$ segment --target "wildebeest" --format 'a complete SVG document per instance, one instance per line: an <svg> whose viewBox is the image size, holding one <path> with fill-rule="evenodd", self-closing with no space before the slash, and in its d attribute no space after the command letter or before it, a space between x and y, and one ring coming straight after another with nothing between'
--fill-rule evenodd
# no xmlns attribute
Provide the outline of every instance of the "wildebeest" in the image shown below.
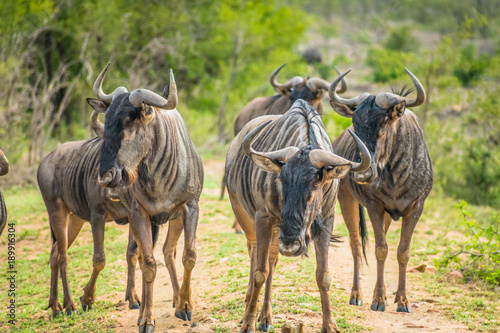
<svg viewBox="0 0 500 333"><path fill-rule="evenodd" d="M198 203L203 181L203 171L200 158L190 139L182 118L175 108L177 103L177 91L172 72L166 98L146 89L139 89L129 92L123 87L119 87L109 96L102 91L102 83L109 63L96 80L94 89L97 99L88 98L87 102L95 109L92 119L94 128L102 137L64 144L45 158L38 170L38 182L47 208L54 243L51 252L51 291L49 305L55 314L62 310L57 297L58 273L60 269L64 292L64 309L69 313L77 309L71 297L67 276L68 248L74 240L85 220L91 223L94 240L94 271L81 299L83 309L90 306L94 299L95 281L105 262L103 243L105 221L130 222L131 233L137 242L139 250L138 257L143 277L143 293L138 323L140 332L154 332L153 295L153 284L156 274L156 264L153 254L153 247L159 226L169 221L169 229L164 248L165 262L171 276L177 318L190 319L192 309L190 279L196 261L195 236L198 219ZM182 285L179 289L174 262L176 242L183 230L185 235L185 244L183 256L184 274ZM95 114L99 112L106 114L104 127Z"/></svg>
<svg viewBox="0 0 500 333"><path fill-rule="evenodd" d="M329 89L331 83L319 78L311 78L305 79L299 76L294 77L283 84L277 83L276 78L279 72L286 64L283 64L272 72L269 79L271 84L278 94L271 97L259 97L254 99L245 106L240 113L237 118L234 125L234 135L238 134L245 124L257 117L265 115L281 115L288 111L294 102L299 99L305 100L320 114L322 114L322 100L323 96ZM343 93L347 88L346 80L342 80L338 93Z"/></svg>
<svg viewBox="0 0 500 333"><path fill-rule="evenodd" d="M355 163L333 154L331 144L318 113L305 101L297 100L286 114L259 117L249 122L235 138L228 151L225 170L229 196L234 213L245 233L251 262L248 290L246 296L246 308L242 323L241 332L253 332L256 322L257 302L261 288L266 283L264 303L258 320L260 331L268 331L272 326L271 301L271 288L273 272L278 260L278 253L287 256L299 256L306 253L310 241L314 239L317 264L316 271L316 279L320 291L323 314L323 332L337 332L337 328L332 319L328 291L331 280L328 269L328 250L331 239L334 219L334 207L339 183L338 179L344 177L349 171L358 172L365 171L371 164L369 153L359 139L355 138L362 153L362 162Z"/></svg>
<svg viewBox="0 0 500 333"><path fill-rule="evenodd" d="M0 235L1 235L6 225L7 219L7 212L5 204L4 198L1 192L0 193ZM1 149L0 150L0 176L6 175L9 171L9 162L7 158Z"/></svg>
<svg viewBox="0 0 500 333"><path fill-rule="evenodd" d="M332 84L329 91L333 109L342 116L352 117L354 131L365 144L373 157L373 164L366 172L351 175L340 181L339 201L343 216L350 233L350 243L354 260L354 278L350 304L361 305L362 295L359 283L359 270L362 243L358 229L359 223L363 223L362 210L359 205L366 207L375 233L377 268L377 279L371 309L375 311L384 311L386 304L386 293L384 281L384 265L388 250L386 239L386 234L392 221L402 217L401 237L397 252L397 257L399 264L399 283L395 300L398 312L410 312L411 308L406 292L406 269L410 256L410 244L413 231L422 213L424 202L432 187L433 179L432 165L422 129L415 114L406 108L420 106L425 101L425 92L423 87L415 76L406 69L416 88L417 96L414 100L406 96L411 92L403 89L399 94L391 93L380 93L375 96L365 93L350 99L340 98L335 91L339 82L349 71L339 76ZM333 152L348 159L356 160L358 154L354 141L344 131L333 143Z"/></svg>

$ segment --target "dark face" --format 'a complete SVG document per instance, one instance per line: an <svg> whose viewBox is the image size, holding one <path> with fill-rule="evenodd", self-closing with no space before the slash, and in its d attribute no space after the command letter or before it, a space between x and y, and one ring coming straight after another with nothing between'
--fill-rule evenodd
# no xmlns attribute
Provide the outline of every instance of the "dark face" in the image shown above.
<svg viewBox="0 0 500 333"><path fill-rule="evenodd" d="M318 110L318 106L317 104L321 102L322 94L323 96L323 91L311 91L307 86L305 80L297 85L293 88L290 94L290 98L292 105L297 99L302 99L306 101L312 105L314 109Z"/></svg>
<svg viewBox="0 0 500 333"><path fill-rule="evenodd" d="M365 144L369 151L373 154L375 151L377 141L381 128L387 124L387 110L380 107L375 103L375 96L369 96L357 107L352 117L352 120L355 132L358 136Z"/></svg>
<svg viewBox="0 0 500 333"><path fill-rule="evenodd" d="M99 171L99 181L102 186L112 188L119 186L127 186L132 184L137 177L138 168L139 164L146 155L151 146L152 138L146 126L154 115L154 111L152 107L144 104L138 108L132 105L129 101L129 93L125 93L115 97L106 112L105 126Z"/></svg>
<svg viewBox="0 0 500 333"><path fill-rule="evenodd" d="M281 230L279 240L279 249L281 254L287 256L300 256L306 252L311 238L311 225L320 212L323 195L322 189L323 185L323 169L318 169L312 166L309 157L310 147L303 148L282 167L280 175L280 179L282 186L282 197Z"/></svg>

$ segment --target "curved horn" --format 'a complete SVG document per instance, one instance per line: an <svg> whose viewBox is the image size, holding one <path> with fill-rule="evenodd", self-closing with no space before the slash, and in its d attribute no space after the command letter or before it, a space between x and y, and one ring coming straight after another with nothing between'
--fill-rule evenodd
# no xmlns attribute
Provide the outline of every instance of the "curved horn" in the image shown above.
<svg viewBox="0 0 500 333"><path fill-rule="evenodd" d="M344 73L339 75L330 85L329 90L330 103L332 107L336 112L345 117L352 117L353 111L361 102L369 96L369 93L364 93L350 99L345 99L337 95L337 86L351 70L350 69Z"/></svg>
<svg viewBox="0 0 500 333"><path fill-rule="evenodd" d="M170 82L168 90L168 95L167 99L147 89L139 89L135 90L130 94L129 99L130 103L136 107L141 107L142 103L168 110L174 109L176 106L178 101L177 90L174 77L172 69L170 72Z"/></svg>
<svg viewBox="0 0 500 333"><path fill-rule="evenodd" d="M2 176L8 173L9 171L9 162L7 158L4 154L2 150L0 148L0 176Z"/></svg>
<svg viewBox="0 0 500 333"><path fill-rule="evenodd" d="M412 107L421 105L425 100L426 97L424 88L417 78L409 70L405 68L406 71L412 80L417 92L417 96L415 100L410 99L407 97L400 96L396 94L392 93L381 93L377 94L375 101L377 105L385 109L389 109L399 103L406 101L406 107Z"/></svg>
<svg viewBox="0 0 500 333"><path fill-rule="evenodd" d="M322 89L326 91L330 89L330 83L320 78L312 78L308 80L307 80L306 84L308 88L312 91L316 91L317 90ZM337 93L342 93L346 91L347 89L347 82L345 78L345 77L341 80L340 84L340 88L337 89ZM336 66L335 68L339 75L341 74L341 73Z"/></svg>
<svg viewBox="0 0 500 333"><path fill-rule="evenodd" d="M273 71L269 78L270 82L270 84L274 87L275 91L283 95L287 95L287 91L292 89L294 86L303 81L303 77L297 76L291 79L285 83L284 84L280 84L276 81L276 77L279 72L286 64L287 63L285 63Z"/></svg>
<svg viewBox="0 0 500 333"><path fill-rule="evenodd" d="M416 99L414 100L410 100L406 98L405 97L406 103L406 107L415 107L421 105L425 100L426 96L425 91L422 85L416 76L410 72L406 67L405 70L408 74L412 80L413 83L416 89L417 95Z"/></svg>
<svg viewBox="0 0 500 333"><path fill-rule="evenodd" d="M119 87L115 89L112 93L108 95L103 92L102 87L102 83L106 74L107 70L110 65L110 63L108 63L96 80L93 87L93 91L96 96L100 99L109 103L110 103L115 96L121 93L127 92L128 90L124 87Z"/></svg>
<svg viewBox="0 0 500 333"><path fill-rule="evenodd" d="M95 110L94 110L91 116L91 125L96 135L97 135L101 138L103 138L104 132L104 124L100 121L99 116L99 112Z"/></svg>
<svg viewBox="0 0 500 333"><path fill-rule="evenodd" d="M310 152L310 160L313 166L317 168L321 168L325 166L331 165L333 166L350 164L352 166L350 171L355 172L362 172L367 170L371 165L371 156L368 150L361 140L350 130L348 129L349 133L353 136L360 151L361 158L361 162L353 162L340 156L328 151L322 150L317 149Z"/></svg>
<svg viewBox="0 0 500 333"><path fill-rule="evenodd" d="M267 171L280 172L282 164L284 164L293 156L299 151L299 148L293 146L281 149L276 151L266 152L258 152L254 150L251 146L254 139L261 130L269 124L273 120L268 120L257 127L250 132L246 135L242 142L242 149L245 154L252 159L255 164L259 167Z"/></svg>

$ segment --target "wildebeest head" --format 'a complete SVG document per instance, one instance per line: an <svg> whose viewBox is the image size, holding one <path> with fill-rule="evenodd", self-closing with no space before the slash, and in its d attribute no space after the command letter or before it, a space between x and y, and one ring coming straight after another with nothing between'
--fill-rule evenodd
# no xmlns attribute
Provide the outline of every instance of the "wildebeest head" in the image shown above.
<svg viewBox="0 0 500 333"><path fill-rule="evenodd" d="M166 98L146 89L138 89L129 93L124 87L118 87L110 96L102 92L102 83L109 63L94 83L94 92L99 99L88 98L87 102L94 108L92 123L97 134L103 138L98 176L98 180L101 186L111 188L131 185L137 177L139 166L149 151L154 140L154 133L148 125L154 118L158 108L167 109L174 109L177 103L177 91L172 71L170 71L170 84ZM100 123L96 114L106 112L105 124Z"/></svg>
<svg viewBox="0 0 500 333"><path fill-rule="evenodd" d="M270 121L262 124L246 135L242 142L242 148L246 155L250 157L255 164L264 171L278 173L282 191L281 214L281 230L279 238L279 249L281 254L287 256L298 256L304 254L307 250L310 240L322 231L321 211L323 199L323 187L333 180L345 177L349 171L362 172L369 168L371 161L370 154L359 138L354 133L350 132L356 141L361 152L362 161L358 163L350 161L323 149L314 149L310 146L300 148L293 146L270 152L257 152L251 147L253 139ZM311 228L315 219L319 226L315 230Z"/></svg>
<svg viewBox="0 0 500 333"><path fill-rule="evenodd" d="M308 102L315 110L321 110L321 101L325 92L330 88L330 83L320 78L312 78L304 79L299 76L294 77L282 85L275 80L279 72L286 64L283 64L275 70L272 73L270 77L270 83L279 94L284 96L288 96L292 104L298 99L302 99ZM339 88L338 93L344 93L347 89L347 84L345 79L342 79L340 88ZM341 72L336 68L335 68L339 74Z"/></svg>
<svg viewBox="0 0 500 333"><path fill-rule="evenodd" d="M400 95L392 93L381 93L374 95L367 93L362 94L350 99L345 99L338 96L336 92L336 87L341 80L350 72L350 70L342 74L333 81L329 89L330 101L331 106L336 112L345 117L352 117L355 132L366 145L373 156L374 162L380 167L386 164L392 150L392 146L396 141L397 125L398 121L404 114L407 107L413 107L421 105L425 99L425 90L417 78L409 70L404 68L412 80L418 96L413 100L407 97L409 91ZM359 174L354 177L359 183L372 182L376 174L376 170L369 170L364 174Z"/></svg>
<svg viewBox="0 0 500 333"><path fill-rule="evenodd" d="M9 162L7 158L4 154L2 150L0 148L0 176L2 176L8 173L9 171Z"/></svg>

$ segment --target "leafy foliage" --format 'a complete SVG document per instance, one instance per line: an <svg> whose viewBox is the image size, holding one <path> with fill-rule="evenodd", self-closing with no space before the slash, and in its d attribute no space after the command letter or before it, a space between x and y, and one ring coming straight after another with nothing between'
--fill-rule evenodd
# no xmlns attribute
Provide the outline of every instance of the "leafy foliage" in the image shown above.
<svg viewBox="0 0 500 333"><path fill-rule="evenodd" d="M478 277L492 284L500 284L500 235L499 231L500 223L500 216L498 213L494 216L493 223L486 228L481 227L479 223L475 221L467 210L467 202L463 201L455 207L459 213L459 224L466 229L466 239L460 246L461 249L457 252L453 249L447 249L440 258L435 260L437 265L441 268L453 267L455 269L459 269L464 272L464 276L469 278Z"/></svg>

